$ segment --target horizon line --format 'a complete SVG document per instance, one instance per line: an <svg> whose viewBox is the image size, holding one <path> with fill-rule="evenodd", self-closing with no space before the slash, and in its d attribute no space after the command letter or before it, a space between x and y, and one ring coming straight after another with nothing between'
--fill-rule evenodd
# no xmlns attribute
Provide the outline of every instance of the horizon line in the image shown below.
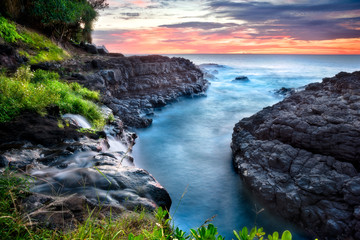
<svg viewBox="0 0 360 240"><path fill-rule="evenodd" d="M335 55L342 56L340 55L356 56L360 56L360 54L358 53L353 54L347 53L341 53L336 54L332 53L323 53L319 54L313 53L315 54L297 53L129 53L113 52L109 52L112 53L120 53L124 55L311 55L326 56Z"/></svg>

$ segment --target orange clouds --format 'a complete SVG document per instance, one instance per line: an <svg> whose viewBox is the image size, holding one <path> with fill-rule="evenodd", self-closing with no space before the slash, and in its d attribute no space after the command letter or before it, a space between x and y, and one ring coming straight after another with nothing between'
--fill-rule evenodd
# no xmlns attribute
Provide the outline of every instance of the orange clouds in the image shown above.
<svg viewBox="0 0 360 240"><path fill-rule="evenodd" d="M258 37L253 37L247 34L246 31L239 31L230 35L219 32L201 31L189 28L175 28L155 27L148 29L140 29L129 31L123 31L118 33L102 31L103 32L94 34L94 43L102 45L106 45L109 50L113 52L119 52L127 54L181 54L192 53L196 54L207 53L223 53L221 54L232 53L265 54L360 54L360 38L325 40L296 40L288 36Z"/></svg>

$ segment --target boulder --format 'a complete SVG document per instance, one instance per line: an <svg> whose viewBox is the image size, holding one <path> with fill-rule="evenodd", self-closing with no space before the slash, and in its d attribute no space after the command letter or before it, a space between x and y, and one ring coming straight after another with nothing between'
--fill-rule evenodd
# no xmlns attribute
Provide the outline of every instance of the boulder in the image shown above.
<svg viewBox="0 0 360 240"><path fill-rule="evenodd" d="M94 54L98 54L97 46L94 44L85 44L85 50L89 53Z"/></svg>

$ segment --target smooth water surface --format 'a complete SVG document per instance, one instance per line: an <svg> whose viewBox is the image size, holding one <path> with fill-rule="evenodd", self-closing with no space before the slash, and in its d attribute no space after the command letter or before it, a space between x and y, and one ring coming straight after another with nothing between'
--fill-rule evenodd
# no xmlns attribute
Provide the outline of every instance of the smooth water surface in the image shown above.
<svg viewBox="0 0 360 240"><path fill-rule="evenodd" d="M171 212L174 219L175 225L185 230L201 226L206 220L216 216L213 220L214 225L218 227L219 233L229 239L233 238L232 230L238 230L244 226L250 227L256 224L264 227L266 232L279 231L290 228L296 235L295 239L308 239L298 231L283 222L268 215L267 210L257 215L261 207L250 198L240 178L235 172L232 164L230 144L233 127L240 119L250 116L263 108L282 100L281 96L276 95L273 91L282 87L293 87L297 88L309 83L321 81L322 77L330 77L341 71L351 71L360 70L360 56L331 56L287 55L180 55L191 60L196 64L212 63L220 65L206 65L202 67L212 74L217 78L210 79L211 84L206 97L184 98L178 102L167 106L156 113L152 126L146 129L136 131L139 136L133 152L136 166L146 169L167 189L173 201ZM246 75L251 80L246 82L234 81L235 76Z"/></svg>

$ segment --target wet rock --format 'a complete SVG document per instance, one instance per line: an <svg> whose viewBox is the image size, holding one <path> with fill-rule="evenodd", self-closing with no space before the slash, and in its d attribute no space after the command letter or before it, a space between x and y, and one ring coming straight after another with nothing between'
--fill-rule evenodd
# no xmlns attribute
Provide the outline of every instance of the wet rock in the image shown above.
<svg viewBox="0 0 360 240"><path fill-rule="evenodd" d="M235 81L249 81L248 77L246 76L237 76L235 79Z"/></svg>
<svg viewBox="0 0 360 240"><path fill-rule="evenodd" d="M14 71L19 67L21 63L26 62L29 60L25 57L19 56L19 54L17 54L16 49L12 46L8 44L0 44L0 67L3 67L8 69L6 70Z"/></svg>
<svg viewBox="0 0 360 240"><path fill-rule="evenodd" d="M48 194L55 192L61 194L81 196L85 197L88 201L95 205L113 206L129 210L134 210L143 207L152 210L159 206L169 209L171 205L171 200L169 195L165 189L148 173L144 170L130 167L119 166L115 168L110 165L103 165L96 168L71 168L55 171L43 173L40 171L36 171L31 175L38 179L37 184L30 190L37 192Z"/></svg>
<svg viewBox="0 0 360 240"><path fill-rule="evenodd" d="M360 98L360 72L351 73L341 73L332 78L325 78L322 83L315 83L307 85L305 90L294 93L283 101L271 107L266 108L249 118L245 118L235 125L232 141L233 161L235 167L250 189L271 208L287 219L301 225L311 233L324 239L358 239L358 226L360 226L358 206L360 202L360 183L359 179L360 165L360 133L359 129L360 123L358 103Z"/></svg>
<svg viewBox="0 0 360 240"><path fill-rule="evenodd" d="M171 199L166 190L146 171L134 167L133 160L130 154L136 135L124 129L124 124L117 117L107 126L102 134L107 133L101 137L96 138L89 134L76 131L78 127L72 124L64 129L57 126L59 117L42 117L34 113L26 113L13 123L2 126L4 130L9 127L6 131L12 131L18 126L26 125L29 130L30 127L34 135L29 136L31 131L24 128L19 129L12 134L4 135L2 153L0 160L1 168L9 166L12 170L26 173L35 179L30 191L37 193L23 201L25 212L39 225L48 227L65 229L70 228L75 224L84 220L88 212L86 207L106 209L112 208L121 211L127 210L132 211L143 208L152 211L159 206L169 209L171 205ZM110 115L112 111L103 106L103 111ZM16 145L8 143L22 140L22 144ZM70 118L77 115L69 115L66 117Z"/></svg>
<svg viewBox="0 0 360 240"><path fill-rule="evenodd" d="M295 89L293 88L287 88L283 87L279 89L274 91L275 94L280 95L287 97L293 94L294 92L295 94Z"/></svg>

